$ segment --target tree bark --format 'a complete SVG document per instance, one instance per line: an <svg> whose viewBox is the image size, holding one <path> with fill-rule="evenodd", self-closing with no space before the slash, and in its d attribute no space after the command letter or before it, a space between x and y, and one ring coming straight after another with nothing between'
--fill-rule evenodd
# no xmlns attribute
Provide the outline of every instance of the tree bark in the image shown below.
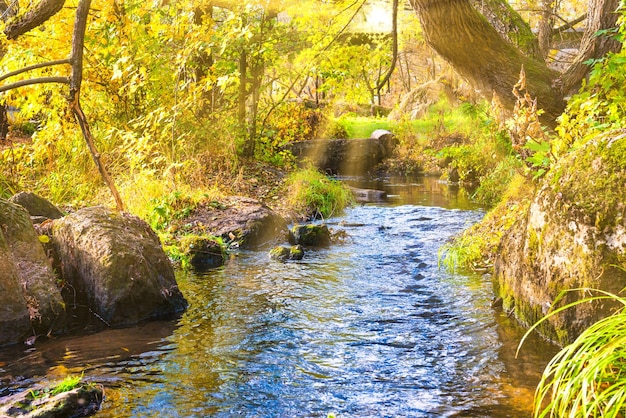
<svg viewBox="0 0 626 418"><path fill-rule="evenodd" d="M557 116L561 114L565 106L560 89L553 84L559 74L547 67L544 63L526 56L515 47L503 39L483 15L473 8L468 0L410 0L419 17L426 40L433 49L453 66L460 75L467 79L486 97L496 96L505 109L512 111L516 101L512 89L519 79L521 68L526 72L528 91L533 97L537 97L540 106L545 112L543 116L544 122L553 125Z"/></svg>
<svg viewBox="0 0 626 418"><path fill-rule="evenodd" d="M508 2L497 0L470 0L471 5L482 14L500 35L505 40L518 48L526 55L534 59L543 60L538 41L527 22L510 6Z"/></svg>
<svg viewBox="0 0 626 418"><path fill-rule="evenodd" d="M41 0L33 9L28 11L24 14L9 21L4 31L5 34L9 40L13 40L25 33L41 25L51 17L61 10L64 4L65 0Z"/></svg>
<svg viewBox="0 0 626 418"><path fill-rule="evenodd" d="M579 53L573 63L565 72L562 77L563 90L565 94L571 94L579 89L582 81L588 74L590 66L584 62L592 59L600 58L610 52L620 51L621 45L614 37L614 33L595 35L602 30L609 30L617 27L619 0L590 0L589 4L586 29L579 49Z"/></svg>
<svg viewBox="0 0 626 418"><path fill-rule="evenodd" d="M486 97L496 96L505 109L511 111L514 107L516 100L511 88L518 82L521 69L525 70L528 93L537 100L539 109L543 109L542 122L551 128L555 125L557 117L563 112L565 105L564 97L577 87L589 71L589 67L582 63L588 59L602 56L611 50L616 50L619 44L604 37L593 37L598 30L615 28L617 15L614 13L620 0L590 0L590 14L580 57L564 75L548 68L544 62L524 55L520 50L504 40L483 15L472 6L470 0L410 0L420 20L425 39L434 50L452 65L458 73L469 81Z"/></svg>
<svg viewBox="0 0 626 418"><path fill-rule="evenodd" d="M541 13L538 30L538 41L541 52L544 59L548 57L552 44L553 29L555 20L554 17L555 16L556 4L553 0L541 0Z"/></svg>

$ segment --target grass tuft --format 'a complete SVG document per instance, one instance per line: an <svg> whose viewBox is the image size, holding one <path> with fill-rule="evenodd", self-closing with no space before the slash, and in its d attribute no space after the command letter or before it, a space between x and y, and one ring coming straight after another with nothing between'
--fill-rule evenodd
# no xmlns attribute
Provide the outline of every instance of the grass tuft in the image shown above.
<svg viewBox="0 0 626 418"><path fill-rule="evenodd" d="M594 292L593 296L570 303L551 312L530 328L520 343L518 351L529 334L542 323L554 315L579 304L597 301L617 301L622 305L614 314L598 321L587 329L571 344L563 348L547 365L535 394L535 417L601 417L616 418L626 416L626 310L626 298L604 291L588 289L573 289L561 293L552 305L554 305L568 293L581 291L585 293Z"/></svg>
<svg viewBox="0 0 626 418"><path fill-rule="evenodd" d="M309 168L296 171L290 175L287 181L289 189L288 204L298 212L304 213L313 218L327 218L338 215L347 207L353 204L354 198L352 191L346 186L339 181L330 178L315 168Z"/></svg>

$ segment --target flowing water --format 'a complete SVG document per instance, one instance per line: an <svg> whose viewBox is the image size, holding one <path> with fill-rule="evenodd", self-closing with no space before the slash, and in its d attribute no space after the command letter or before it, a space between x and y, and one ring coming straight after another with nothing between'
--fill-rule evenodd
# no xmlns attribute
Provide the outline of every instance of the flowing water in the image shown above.
<svg viewBox="0 0 626 418"><path fill-rule="evenodd" d="M503 313L491 308L492 293L490 279L478 274L451 274L438 267L438 250L449 238L483 217L483 212L471 204L464 193L429 179L421 179L412 183L382 182L373 186L387 189L392 195L387 203L357 206L343 216L327 220L332 229L347 232L347 242L326 248L307 250L303 261L282 263L268 260L267 251L245 251L232 255L224 267L204 273L178 273L179 285L191 306L178 320L154 322L127 329L109 330L87 336L61 338L45 343L28 353L17 347L0 353L0 396L43 380L84 372L85 379L103 383L107 394L100 417L231 417L326 417L331 413L341 417L527 417L531 415L533 393L541 372L556 349L538 339L531 339L516 359L515 351L523 331Z"/></svg>

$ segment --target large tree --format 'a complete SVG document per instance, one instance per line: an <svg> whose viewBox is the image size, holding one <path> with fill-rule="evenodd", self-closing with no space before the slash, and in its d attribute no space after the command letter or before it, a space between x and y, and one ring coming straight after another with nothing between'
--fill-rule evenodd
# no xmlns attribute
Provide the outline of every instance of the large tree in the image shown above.
<svg viewBox="0 0 626 418"><path fill-rule="evenodd" d="M467 79L487 97L495 95L506 109L513 109L516 99L511 89L517 83L522 67L525 71L528 92L537 99L539 107L544 110L543 122L551 126L566 107L564 98L579 87L582 79L587 75L589 68L585 62L590 59L598 58L610 51L619 48L619 43L608 36L597 36L598 31L615 29L618 16L616 12L620 0L589 0L589 11L579 56L563 74L550 69L540 57L534 58L503 38L486 17L475 8L471 0L410 0L420 20L425 38L431 47L455 68L460 75ZM501 4L506 0L499 0Z"/></svg>

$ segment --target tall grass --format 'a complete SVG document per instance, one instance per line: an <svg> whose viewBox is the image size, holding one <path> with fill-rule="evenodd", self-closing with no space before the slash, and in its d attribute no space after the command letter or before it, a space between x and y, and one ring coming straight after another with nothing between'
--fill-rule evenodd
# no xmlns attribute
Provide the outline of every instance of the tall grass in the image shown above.
<svg viewBox="0 0 626 418"><path fill-rule="evenodd" d="M296 171L290 175L287 181L289 189L289 194L288 199L289 205L297 211L303 213L313 218L326 218L338 215L347 207L353 203L354 199L352 191L346 186L340 182L329 177L315 168L309 168Z"/></svg>
<svg viewBox="0 0 626 418"><path fill-rule="evenodd" d="M529 334L544 321L557 314L576 305L594 301L609 300L617 301L622 306L610 316L600 320L588 328L571 344L563 348L547 365L535 394L535 405L534 416L539 417L599 417L616 418L626 416L626 310L626 298L600 290L582 289L574 289L569 291L593 292L595 295L566 305L553 311L530 328L520 343L520 348ZM562 292L554 303L557 303L568 292Z"/></svg>

